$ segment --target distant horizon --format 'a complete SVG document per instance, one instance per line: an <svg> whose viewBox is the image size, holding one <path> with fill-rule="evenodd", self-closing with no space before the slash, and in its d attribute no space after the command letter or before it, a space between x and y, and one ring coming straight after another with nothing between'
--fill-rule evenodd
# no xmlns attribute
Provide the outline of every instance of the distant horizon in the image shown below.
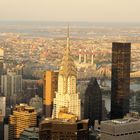
<svg viewBox="0 0 140 140"><path fill-rule="evenodd" d="M0 20L0 22L57 22L66 23L77 22L90 23L140 23L140 21L86 21L78 20L80 21L76 20L71 21L59 20Z"/></svg>
<svg viewBox="0 0 140 140"><path fill-rule="evenodd" d="M33 23L37 24L42 23L53 24L57 25L56 24L60 25L64 24L63 25L71 24L70 25L76 24L87 25L87 24L92 25L129 25L127 26L132 25L140 26L138 25L140 25L140 21L135 22L129 21L123 22L125 21L115 21L117 22L113 21L107 21L109 22L105 21L59 21L47 20L49 21L45 20L0 20L0 24L6 23L7 24L26 24L30 23L29 24Z"/></svg>

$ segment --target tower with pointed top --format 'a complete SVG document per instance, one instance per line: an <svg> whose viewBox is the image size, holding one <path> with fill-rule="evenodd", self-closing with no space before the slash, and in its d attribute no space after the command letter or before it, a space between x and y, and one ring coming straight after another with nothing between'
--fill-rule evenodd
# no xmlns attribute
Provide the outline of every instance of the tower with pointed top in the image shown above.
<svg viewBox="0 0 140 140"><path fill-rule="evenodd" d="M74 63L74 61L70 51L70 45L69 32L69 28L68 26L67 42L67 46L63 56L59 71L58 82L58 90L56 93L56 97L54 98L53 109L53 113L52 117L55 118L59 118L59 114L62 113L68 114L65 116L71 115L75 116L78 119L80 119L81 115L81 101L79 97L79 93L77 93L76 88L77 73L77 69Z"/></svg>

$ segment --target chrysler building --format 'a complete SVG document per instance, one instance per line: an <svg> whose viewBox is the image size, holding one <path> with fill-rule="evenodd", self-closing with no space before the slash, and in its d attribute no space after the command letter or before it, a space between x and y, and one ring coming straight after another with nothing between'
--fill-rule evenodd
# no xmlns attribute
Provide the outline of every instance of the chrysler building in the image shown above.
<svg viewBox="0 0 140 140"><path fill-rule="evenodd" d="M53 109L53 113L52 117L55 118L59 118L59 113L63 110L67 111L67 114L71 114L75 116L76 116L77 119L80 119L81 117L81 101L79 97L79 93L77 93L76 88L77 73L77 69L74 63L73 57L72 57L70 49L69 28L68 27L67 42L67 44L66 49L63 56L62 61L60 65L58 80L58 90L56 93L56 97L54 98Z"/></svg>

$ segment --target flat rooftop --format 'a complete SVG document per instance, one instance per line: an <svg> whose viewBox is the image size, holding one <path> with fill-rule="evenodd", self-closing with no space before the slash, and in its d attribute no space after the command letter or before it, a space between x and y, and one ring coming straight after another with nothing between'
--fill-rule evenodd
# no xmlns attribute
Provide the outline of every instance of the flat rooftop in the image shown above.
<svg viewBox="0 0 140 140"><path fill-rule="evenodd" d="M58 119L54 118L56 119L49 118L45 118L41 123L41 124L45 123L49 123L60 124L70 124L83 123L88 123L88 120L72 121L70 119L69 121L66 119Z"/></svg>
<svg viewBox="0 0 140 140"><path fill-rule="evenodd" d="M106 124L119 125L127 124L134 123L140 121L140 119L132 118L122 118L124 119L119 119L113 120L103 121L102 123Z"/></svg>

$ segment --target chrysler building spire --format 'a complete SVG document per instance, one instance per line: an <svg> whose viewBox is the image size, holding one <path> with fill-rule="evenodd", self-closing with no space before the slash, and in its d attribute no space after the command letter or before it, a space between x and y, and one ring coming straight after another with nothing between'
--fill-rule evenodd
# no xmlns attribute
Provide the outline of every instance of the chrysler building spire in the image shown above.
<svg viewBox="0 0 140 140"><path fill-rule="evenodd" d="M67 32L67 49L70 50L70 40L69 29L69 25L68 23Z"/></svg>
<svg viewBox="0 0 140 140"><path fill-rule="evenodd" d="M59 74L65 76L66 80L69 76L77 76L77 70L75 65L74 62L72 55L71 56L70 43L69 30L69 26L68 24L67 35L67 45L66 50L62 59L62 61L60 67Z"/></svg>
<svg viewBox="0 0 140 140"><path fill-rule="evenodd" d="M59 117L62 112L65 113L73 115L78 119L80 119L81 115L81 101L79 95L79 93L77 93L76 85L77 75L77 69L74 62L73 58L71 54L70 46L69 31L69 27L68 25L67 32L67 41L65 50L64 55L62 59L62 61L60 65L58 80L58 91L56 92L56 96L54 99L53 109L53 113L52 117L55 118L59 118Z"/></svg>
<svg viewBox="0 0 140 140"><path fill-rule="evenodd" d="M66 52L67 55L70 55L70 36L69 29L69 25L68 23L67 32L67 39Z"/></svg>

